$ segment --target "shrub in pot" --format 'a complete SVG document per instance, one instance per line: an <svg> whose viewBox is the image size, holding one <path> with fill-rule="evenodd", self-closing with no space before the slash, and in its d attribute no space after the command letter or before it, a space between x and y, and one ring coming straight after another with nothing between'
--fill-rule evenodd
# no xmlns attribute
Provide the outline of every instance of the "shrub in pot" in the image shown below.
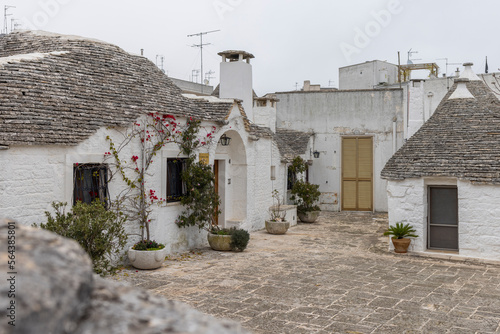
<svg viewBox="0 0 500 334"><path fill-rule="evenodd" d="M302 222L311 223L315 222L319 215L320 209L318 205L316 204L319 200L321 193L319 190L319 185L312 184L301 180L295 182L291 191L291 200L293 200L295 205L297 205L297 213L299 218Z"/></svg>
<svg viewBox="0 0 500 334"><path fill-rule="evenodd" d="M164 245L157 242L153 240L141 240L128 250L128 257L131 263L135 268L142 269L155 269L160 267L163 263L166 256L166 249Z"/></svg>
<svg viewBox="0 0 500 334"><path fill-rule="evenodd" d="M246 230L240 229L233 227L228 229L226 228L220 228L214 225L209 232L207 237L210 245L212 249L220 251L243 251L247 247L250 236Z"/></svg>
<svg viewBox="0 0 500 334"><path fill-rule="evenodd" d="M393 235L391 239L396 253L406 253L411 241L412 240L408 238L415 238L419 236L415 234L416 230L409 223L403 224L403 222L398 222L395 226L391 225L384 233L385 236Z"/></svg>

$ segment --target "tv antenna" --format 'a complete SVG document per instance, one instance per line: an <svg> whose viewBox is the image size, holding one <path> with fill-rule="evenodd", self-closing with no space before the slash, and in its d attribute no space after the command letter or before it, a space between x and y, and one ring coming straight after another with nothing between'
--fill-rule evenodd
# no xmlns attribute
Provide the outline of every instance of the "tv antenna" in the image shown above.
<svg viewBox="0 0 500 334"><path fill-rule="evenodd" d="M193 70L192 71L192 82L193 82L197 83L198 81L198 76L200 72L200 70L195 69Z"/></svg>
<svg viewBox="0 0 500 334"><path fill-rule="evenodd" d="M11 21L11 32L16 31L14 30L18 30L18 26L19 27L22 25L19 23L17 23L18 19L16 19L12 18Z"/></svg>
<svg viewBox="0 0 500 334"><path fill-rule="evenodd" d="M448 73L448 65L462 65L462 63L450 63L448 62L448 58L439 58L435 60L445 60L446 62L445 68L446 67L445 71L447 79L447 87L448 91L450 89L450 85ZM458 71L458 68L457 69Z"/></svg>
<svg viewBox="0 0 500 334"><path fill-rule="evenodd" d="M215 74L215 72L211 70L208 70L210 71L205 74L206 75L205 84L207 85L209 84L211 79L215 78L215 77L211 75Z"/></svg>
<svg viewBox="0 0 500 334"><path fill-rule="evenodd" d="M408 57L407 64L413 64L413 61L411 60L412 54L418 53L418 51L412 51L412 50L411 48L408 52ZM415 60L422 60L420 59L412 59Z"/></svg>
<svg viewBox="0 0 500 334"><path fill-rule="evenodd" d="M156 66L160 68L163 73L165 73L164 66L164 58L166 58L162 55L156 55ZM160 63L158 63L158 59L160 59Z"/></svg>
<svg viewBox="0 0 500 334"><path fill-rule="evenodd" d="M192 47L195 47L200 48L201 58L201 82L203 86L203 48L203 47L207 45L209 45L212 43L203 43L203 35L220 31L221 30L214 30L212 31L202 32L195 34L187 35L187 37L201 36L200 37L200 44L193 44ZM203 87L202 86L202 91L203 89Z"/></svg>
<svg viewBox="0 0 500 334"><path fill-rule="evenodd" d="M3 33L8 34L8 16L14 15L12 14L8 14L8 10L11 8L16 8L15 6L5 5L4 8L4 24Z"/></svg>

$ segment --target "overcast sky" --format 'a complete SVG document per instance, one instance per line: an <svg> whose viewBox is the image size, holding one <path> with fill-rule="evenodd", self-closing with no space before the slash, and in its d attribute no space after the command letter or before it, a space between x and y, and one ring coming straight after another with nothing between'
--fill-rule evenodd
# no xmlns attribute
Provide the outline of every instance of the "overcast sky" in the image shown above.
<svg viewBox="0 0 500 334"><path fill-rule="evenodd" d="M401 62L406 63L409 49L419 52L412 55L414 62L437 62L443 74L446 69L446 61L439 58L448 58L448 63L474 62L476 73L484 73L486 55L490 72L498 72L500 67L500 1L492 0L310 0L131 0L0 0L2 11L5 5L17 6L8 10L8 30L15 22L25 29L35 28L63 34L71 34L94 38L115 44L129 52L139 54L141 48L145 50L145 55L155 63L158 55L164 55L164 68L170 76L191 81L192 70L200 69L200 50L190 46L201 43L199 37L186 37L190 34L215 30L221 31L204 35L204 43L212 43L204 48L204 72L214 71L210 84L217 85L220 58L216 53L230 49L245 50L255 55L253 63L254 88L259 96L270 92L294 90L297 82L299 90L305 80L327 87L338 87L338 68L375 59L398 63L397 52L401 51ZM458 65L448 65L448 73L452 74Z"/></svg>

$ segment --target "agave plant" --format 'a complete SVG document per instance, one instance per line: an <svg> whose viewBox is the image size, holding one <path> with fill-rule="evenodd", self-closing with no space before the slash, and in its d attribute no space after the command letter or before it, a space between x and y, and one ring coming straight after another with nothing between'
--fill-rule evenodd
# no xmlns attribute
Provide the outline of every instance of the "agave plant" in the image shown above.
<svg viewBox="0 0 500 334"><path fill-rule="evenodd" d="M413 227L413 226L408 223L404 225L401 221L394 226L390 226L384 233L385 236L393 235L393 238L397 239L401 239L407 237L418 237L418 235L414 234L416 231Z"/></svg>

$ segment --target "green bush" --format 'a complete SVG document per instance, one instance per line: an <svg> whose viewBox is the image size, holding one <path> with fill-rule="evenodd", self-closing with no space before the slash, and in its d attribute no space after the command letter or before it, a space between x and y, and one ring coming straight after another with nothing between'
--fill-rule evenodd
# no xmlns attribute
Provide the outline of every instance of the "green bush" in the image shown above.
<svg viewBox="0 0 500 334"><path fill-rule="evenodd" d="M65 237L76 240L89 255L93 262L94 272L103 276L114 271L115 268L111 265L111 259L113 255L118 255L125 245L127 240L127 236L124 227L125 218L121 214L105 209L104 205L97 199L91 204L87 204L79 202L66 214L65 209L67 203L53 202L52 205L55 211L55 217L52 216L50 212L45 212L47 219L47 223L40 224L40 227Z"/></svg>
<svg viewBox="0 0 500 334"><path fill-rule="evenodd" d="M230 245L233 251L242 251L246 248L249 241L250 237L249 233L245 230L241 229L232 228L228 231L231 236L231 241Z"/></svg>
<svg viewBox="0 0 500 334"><path fill-rule="evenodd" d="M243 251L247 246L250 238L250 234L245 230L234 227L230 228L220 228L214 224L209 231L209 233L220 235L231 235L231 241L230 245L232 250L237 251Z"/></svg>
<svg viewBox="0 0 500 334"><path fill-rule="evenodd" d="M157 241L151 240L142 240L138 242L131 248L134 250L149 251L147 250L151 251L163 249L165 246L162 244L155 242Z"/></svg>
<svg viewBox="0 0 500 334"><path fill-rule="evenodd" d="M217 209L220 204L220 199L214 188L215 177L211 166L198 162L193 162L191 158L188 161L186 169L182 174L182 179L185 183L187 190L186 195L180 200L185 209L175 222L180 227L197 226L201 229L209 230L214 223L214 219L221 211Z"/></svg>
<svg viewBox="0 0 500 334"><path fill-rule="evenodd" d="M312 211L318 211L321 209L316 204L319 200L321 193L319 190L319 185L312 184L299 180L293 186L291 192L292 196L290 197L292 201L293 200L295 205L297 205L297 211L301 213Z"/></svg>

